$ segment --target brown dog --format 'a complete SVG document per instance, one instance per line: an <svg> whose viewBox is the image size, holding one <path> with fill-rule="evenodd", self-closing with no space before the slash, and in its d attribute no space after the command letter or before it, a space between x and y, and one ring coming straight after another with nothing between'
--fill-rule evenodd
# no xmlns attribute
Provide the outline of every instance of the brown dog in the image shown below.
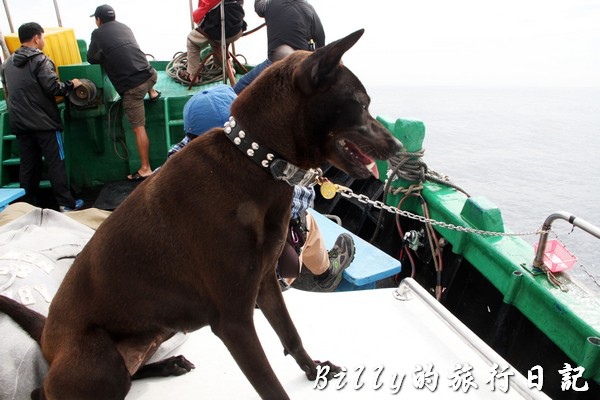
<svg viewBox="0 0 600 400"><path fill-rule="evenodd" d="M208 324L225 345L260 396L268 400L289 398L270 366L254 329L253 314L256 303L277 333L287 354L291 354L309 379L315 379L318 365L327 365L335 372L338 367L309 358L287 311L275 274L276 263L284 244L289 219L293 189L305 171L328 162L357 178L367 178L374 158L385 159L398 152L402 146L368 113L369 98L359 79L340 62L342 56L362 36L362 29L313 53L297 52L270 67L235 100L230 111L236 120L227 129L214 129L199 137L168 161L159 173L143 182L104 222L74 262L52 302L47 320L3 298L0 309L8 313L39 341L50 368L38 397L50 399L124 399L131 385L131 376L184 373L194 366L180 356L160 365L144 365L160 344L175 333L194 331ZM291 176L289 184L281 180L283 175Z"/></svg>

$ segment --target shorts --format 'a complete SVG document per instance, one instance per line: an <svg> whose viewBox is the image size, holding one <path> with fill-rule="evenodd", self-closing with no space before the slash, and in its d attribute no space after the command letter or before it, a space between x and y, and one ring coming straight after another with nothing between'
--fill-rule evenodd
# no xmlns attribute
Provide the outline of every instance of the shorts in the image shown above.
<svg viewBox="0 0 600 400"><path fill-rule="evenodd" d="M122 97L123 106L125 114L132 127L135 128L145 125L145 116L144 99L146 95L154 86L157 82L157 74L156 70L153 70L153 76L145 82L135 87L124 92L121 97Z"/></svg>

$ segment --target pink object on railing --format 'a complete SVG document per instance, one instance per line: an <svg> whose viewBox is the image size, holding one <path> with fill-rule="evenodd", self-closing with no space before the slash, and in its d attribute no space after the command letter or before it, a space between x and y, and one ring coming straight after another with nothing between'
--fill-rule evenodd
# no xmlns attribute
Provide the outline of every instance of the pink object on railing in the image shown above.
<svg viewBox="0 0 600 400"><path fill-rule="evenodd" d="M571 253L558 239L547 240L543 258L544 265L553 273L560 272L572 268L577 260L576 256ZM537 251L538 247L538 243L534 243L534 251Z"/></svg>

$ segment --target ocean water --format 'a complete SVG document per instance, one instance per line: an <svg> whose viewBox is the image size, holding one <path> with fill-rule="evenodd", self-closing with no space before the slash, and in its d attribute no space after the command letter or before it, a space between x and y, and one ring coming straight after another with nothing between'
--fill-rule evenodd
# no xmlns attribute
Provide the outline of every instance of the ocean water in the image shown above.
<svg viewBox="0 0 600 400"><path fill-rule="evenodd" d="M452 181L473 196L483 196L500 208L506 229L515 232L529 232L539 228L549 214L559 210L566 211L595 225L600 227L600 88L568 88L446 87L371 86L367 88L372 99L371 113L393 119L398 118L423 121L426 128L424 160L429 168L449 176ZM570 272L574 279L585 282L587 288L600 296L600 240L562 220L553 223L550 239L557 236L579 260ZM522 239L532 244L537 242L539 236L526 236Z"/></svg>

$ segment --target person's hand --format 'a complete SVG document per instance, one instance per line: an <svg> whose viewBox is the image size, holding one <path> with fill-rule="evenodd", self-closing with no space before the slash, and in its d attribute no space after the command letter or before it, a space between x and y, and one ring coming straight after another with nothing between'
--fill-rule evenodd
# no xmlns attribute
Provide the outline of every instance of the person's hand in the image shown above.
<svg viewBox="0 0 600 400"><path fill-rule="evenodd" d="M82 85L80 84L82 84L80 80L76 78L75 78L70 81L73 83L73 87L76 88L80 86Z"/></svg>

